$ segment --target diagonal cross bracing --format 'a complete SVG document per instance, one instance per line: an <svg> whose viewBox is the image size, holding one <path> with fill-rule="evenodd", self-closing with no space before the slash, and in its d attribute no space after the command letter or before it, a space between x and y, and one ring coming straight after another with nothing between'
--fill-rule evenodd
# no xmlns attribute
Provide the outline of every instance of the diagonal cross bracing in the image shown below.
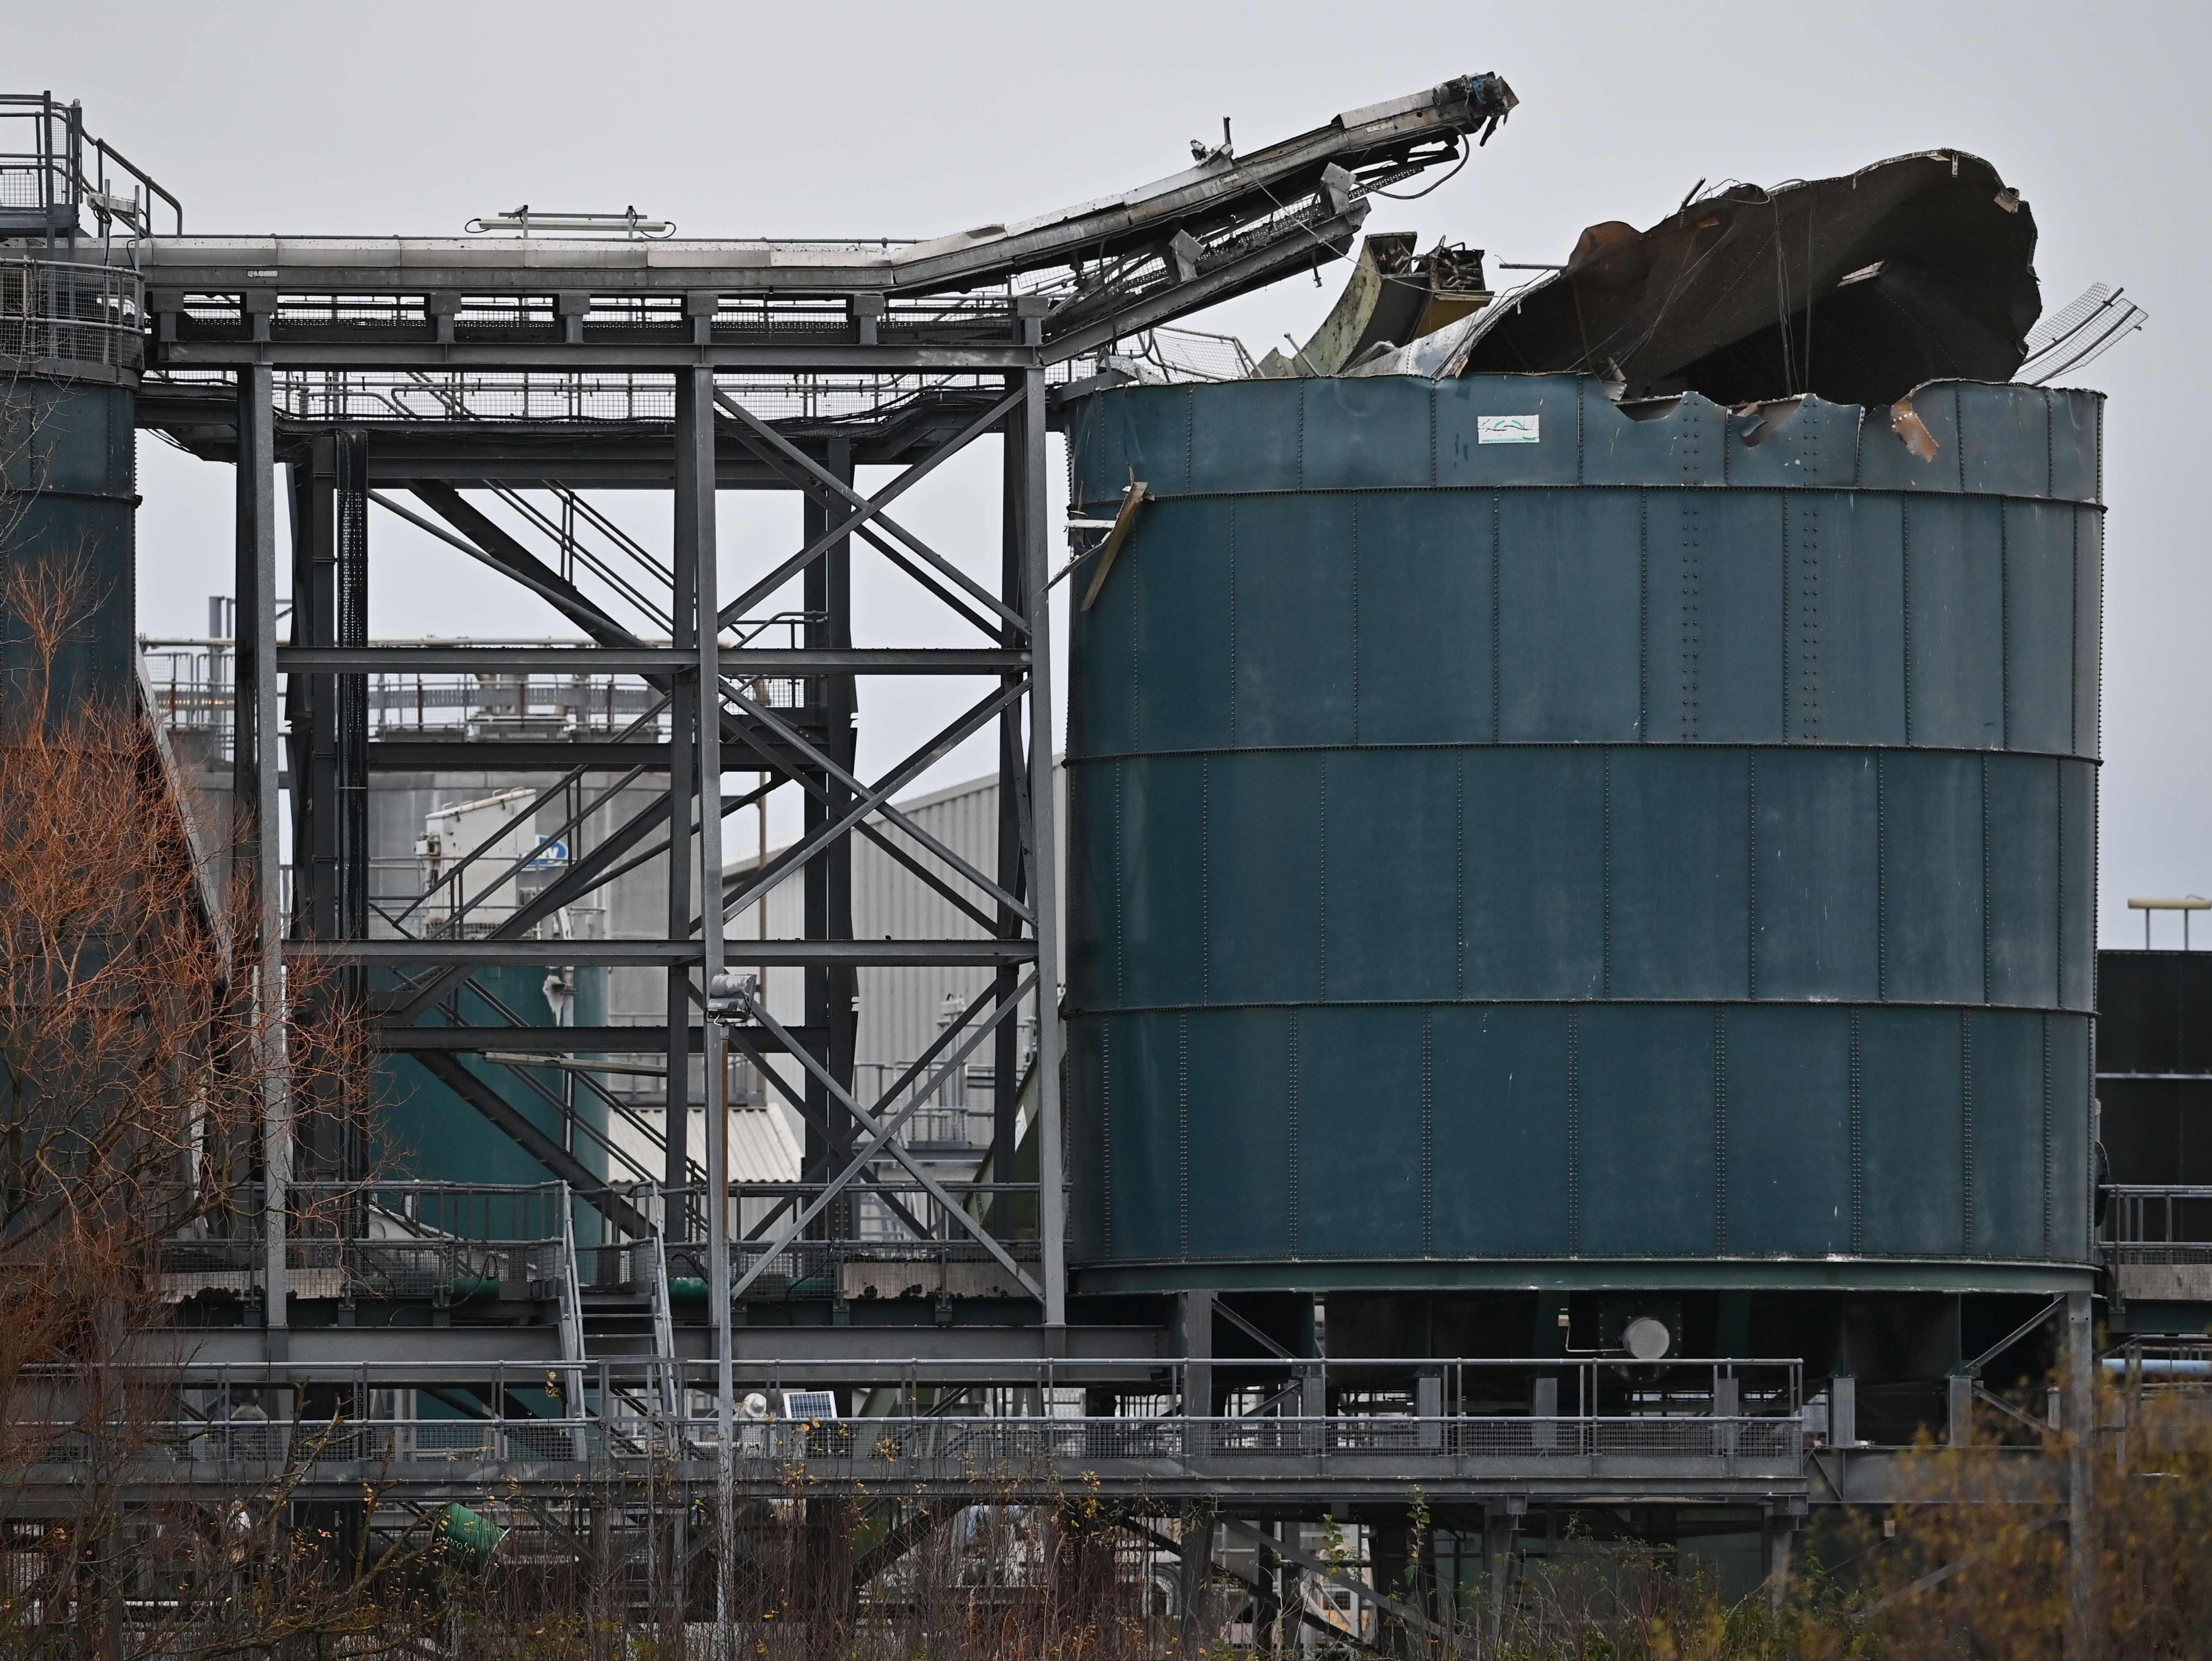
<svg viewBox="0 0 2212 1661"><path fill-rule="evenodd" d="M810 839L795 845L725 905L726 916L759 897L871 813L878 812L985 891L986 895L1034 924L1035 912L888 803L889 798L1004 709L1027 694L1028 682L1020 679L1006 684L974 705L873 787L865 785L775 718L772 711L746 698L725 680L723 694L783 737L860 798L849 812Z"/></svg>
<svg viewBox="0 0 2212 1661"><path fill-rule="evenodd" d="M811 459L770 427L718 390L716 402L741 423L740 439L764 458L780 456L816 480L821 488L843 499L856 510L848 519L829 528L811 544L745 591L720 614L724 626L769 596L830 548L873 520L1016 630L1027 633L1028 620L888 518L882 508L1002 419L1025 395L1020 391L1009 392L950 443L902 473L873 497L863 496Z"/></svg>
<svg viewBox="0 0 2212 1661"><path fill-rule="evenodd" d="M981 1222L957 1204L939 1183L927 1172L896 1140L890 1140L883 1121L860 1105L811 1054L793 1044L788 1050L864 1129L871 1132L949 1215L971 1233L1027 1291L1042 1300L1044 1291L1026 1274ZM784 1029L756 998L745 999L753 1019L778 1039L788 1043ZM848 1185L853 1175L849 1172L840 1182Z"/></svg>

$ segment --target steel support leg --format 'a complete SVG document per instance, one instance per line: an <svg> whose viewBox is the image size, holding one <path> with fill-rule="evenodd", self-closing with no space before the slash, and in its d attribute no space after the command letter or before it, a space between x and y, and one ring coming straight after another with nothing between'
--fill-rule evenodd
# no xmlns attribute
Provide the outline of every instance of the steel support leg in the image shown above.
<svg viewBox="0 0 2212 1661"><path fill-rule="evenodd" d="M1020 411L1023 501L1022 526L1025 573L1024 599L1031 654L1030 757L1031 827L1030 904L1035 914L1038 957L1037 1123L1040 1239L1047 1327L1066 1325L1065 1203L1060 1061L1060 970L1057 854L1052 703L1045 371L1041 368L1024 371L1025 398Z"/></svg>
<svg viewBox="0 0 2212 1661"><path fill-rule="evenodd" d="M1947 1377L1947 1439L1948 1446L1961 1447L1972 1445L1974 1439L1973 1414L1975 1378L1969 1374L1954 1373Z"/></svg>
<svg viewBox="0 0 2212 1661"><path fill-rule="evenodd" d="M1218 1526L1212 1506L1201 1505L1185 1522L1181 1534L1178 1583L1180 1638L1186 1654L1196 1652L1199 1621L1206 1585L1211 1576L1212 1546Z"/></svg>
<svg viewBox="0 0 2212 1661"><path fill-rule="evenodd" d="M702 972L708 987L724 967L720 776L720 693L719 678L715 435L713 374L701 368L677 376L674 565L691 569L696 612L698 876L702 897ZM735 1530L733 1447L734 1425L729 1267L728 1137L724 1067L725 1029L708 1020L703 1039L708 1202L707 1208L710 1319L716 1355L717 1475L716 1610L718 1653L727 1653L731 1567Z"/></svg>
<svg viewBox="0 0 2212 1661"><path fill-rule="evenodd" d="M694 687L692 672L673 676L669 714L670 767L667 786L669 840L667 861L669 938L688 940L693 916L693 798L699 710L708 702L706 689ZM690 1180L690 1054L688 1031L692 1021L691 970L678 965L667 970L665 994L667 1026L664 1182L672 1191L688 1187ZM698 564L678 548L672 564L671 644L678 649L696 648L699 639L694 625ZM671 1239L690 1239L693 1232L681 1201L666 1201L665 1232ZM709 902L720 892L719 871L701 898ZM683 396L690 377L686 374L677 376L678 395ZM706 1073L714 1072L711 1060L704 1063Z"/></svg>
<svg viewBox="0 0 2212 1661"><path fill-rule="evenodd" d="M1488 1600L1483 1620L1483 1634L1486 1649L1494 1652L1502 1641L1504 1612L1510 1591L1514 1537L1521 1516L1510 1506L1486 1507L1484 1512L1484 1564Z"/></svg>
<svg viewBox="0 0 2212 1661"><path fill-rule="evenodd" d="M1787 1597L1797 1518L1785 1512L1770 1512L1763 1520L1763 1579L1771 1609L1778 1615Z"/></svg>
<svg viewBox="0 0 2212 1661"><path fill-rule="evenodd" d="M265 1312L271 1359L284 1359L283 1333L289 1324L286 1221L292 1165L293 1129L285 1080L281 842L279 832L281 749L276 660L276 496L273 436L273 374L265 364L240 370L236 391L239 441L236 533L238 610L235 763L238 799L243 807L250 785L251 804L241 815L251 854L249 878L259 938L255 989L258 1039L254 1058L262 1101Z"/></svg>
<svg viewBox="0 0 2212 1661"><path fill-rule="evenodd" d="M2096 1553L2094 1504L2094 1446L2097 1421L2094 1341L2091 1294L2085 1291L2068 1293L2066 1302L2065 1360L2067 1380L2064 1405L2069 1472L2069 1654L2076 1661L2087 1661L2096 1653Z"/></svg>
<svg viewBox="0 0 2212 1661"><path fill-rule="evenodd" d="M856 1034L857 975L853 970L809 968L804 975L805 1023L828 1035L820 1059L830 1077L849 1092L852 1086ZM833 541L806 569L802 581L805 642L817 648L851 646L850 539ZM852 839L844 836L808 861L803 876L805 939L852 939ZM826 1183L849 1161L854 1145L854 1123L834 1100L826 1083L810 1075L805 1086L810 1123L802 1178L810 1183ZM824 752L849 775L855 759L856 686L851 675L827 675L819 681L827 723ZM824 776L823 794L807 792L803 830L810 837L843 818L851 807L852 796L837 778ZM850 1238L857 1232L853 1202L843 1196L822 1216L817 1232L827 1238ZM829 531L835 510L810 492L803 510L804 533L809 546ZM849 445L832 444L826 470L849 489L853 472Z"/></svg>
<svg viewBox="0 0 2212 1661"><path fill-rule="evenodd" d="M1024 727L1019 704L1010 704L1000 717L998 800L998 880L1001 888L1018 898L1025 893L1023 803L1026 792ZM994 1184L1014 1180L1020 1064L1019 1019L1002 1024L994 1037L991 1168ZM1024 606L1021 471L1017 462L1024 432L1018 411L1007 423L1003 445L1002 599L1017 611ZM1001 1196L988 1207L995 1233L1005 1238L1015 1236L1018 1208L1012 1196ZM1022 922L1012 908L1001 903L998 909L998 931L1001 938L1018 939ZM998 973L994 990L1001 1001L1012 992L1018 971L1010 964ZM1000 630L1000 644L1012 648L1021 646L1020 636L1009 625Z"/></svg>

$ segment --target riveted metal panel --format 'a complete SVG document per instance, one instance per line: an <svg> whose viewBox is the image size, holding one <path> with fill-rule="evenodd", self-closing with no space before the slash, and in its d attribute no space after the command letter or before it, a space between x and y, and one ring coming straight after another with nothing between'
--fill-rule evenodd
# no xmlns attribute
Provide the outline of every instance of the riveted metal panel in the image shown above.
<svg viewBox="0 0 2212 1661"><path fill-rule="evenodd" d="M1558 1254L1568 1250L1568 1012L1559 1006L1525 1005L1449 1008L1437 1013L1432 1025L1435 1073L1434 1247L1439 1253L1478 1255Z"/></svg>
<svg viewBox="0 0 2212 1661"><path fill-rule="evenodd" d="M1883 996L1893 1001L1980 1003L1984 998L1984 808L1982 762L1973 756L1898 751L1886 754L1881 764Z"/></svg>
<svg viewBox="0 0 2212 1661"><path fill-rule="evenodd" d="M1879 838L1875 757L1867 751L1781 750L1759 752L1753 760L1754 991L1760 998L1870 1000L1880 995Z"/></svg>
<svg viewBox="0 0 2212 1661"><path fill-rule="evenodd" d="M1985 761L1989 806L1988 995L1992 1003L2053 1007L2060 1001L2058 933L2052 926L2054 897L2059 891L2059 779L2063 763L2038 757L1991 757Z"/></svg>
<svg viewBox="0 0 2212 1661"><path fill-rule="evenodd" d="M1465 965L1462 995L1473 998L1579 999L1599 996L1604 987L1606 883L1606 753L1567 749L1468 751L1464 757L1465 840Z"/></svg>
<svg viewBox="0 0 2212 1661"><path fill-rule="evenodd" d="M1071 995L1079 1007L1096 1009L1119 1006L1125 1001L1120 982L1122 963L1121 812L1123 764L1109 761L1068 770L1067 972Z"/></svg>
<svg viewBox="0 0 2212 1661"><path fill-rule="evenodd" d="M1784 738L1784 628L1790 548L1785 514L1791 498L1781 492L1729 493L1702 498L1704 527L1695 575L1697 736L1703 740L1778 743Z"/></svg>
<svg viewBox="0 0 2212 1661"><path fill-rule="evenodd" d="M2051 666L2072 661L2074 621L2074 530L2077 509L2068 504L2016 502L2000 505L2003 558L2002 618L2004 671L2002 740L2007 748L2063 754L2072 747L2073 690L2070 677L2051 673Z"/></svg>
<svg viewBox="0 0 2212 1661"><path fill-rule="evenodd" d="M2086 1013L2094 1009L2094 935L2097 867L2096 848L2096 776L2090 764L2069 761L2059 764L2058 904L2055 924L2057 934L2062 1007Z"/></svg>
<svg viewBox="0 0 2212 1661"><path fill-rule="evenodd" d="M1324 996L1323 921L1327 902L1322 867L1327 757L1317 751L1230 755L1214 757L1209 774L1209 845L1219 853L1210 863L1207 889L1208 986L1216 1003L1304 1001Z"/></svg>
<svg viewBox="0 0 2212 1661"><path fill-rule="evenodd" d="M2087 503L2101 502L2101 441L2104 399L2100 393L2080 390L2059 390L2049 392L2051 463L2050 495L2060 500Z"/></svg>
<svg viewBox="0 0 2212 1661"><path fill-rule="evenodd" d="M1431 482L1432 454L1424 430L1433 413L1435 383L1413 379L1389 378L1372 393L1354 382L1338 379L1308 379L1299 383L1304 392L1303 486L1309 490L1364 489L1425 485Z"/></svg>
<svg viewBox="0 0 2212 1661"><path fill-rule="evenodd" d="M1231 669L1240 518L1236 503L1220 501L1163 503L1142 513L1119 556L1115 599L1132 613L1132 669L1127 684L1132 748L1156 751L1195 749L1232 741Z"/></svg>
<svg viewBox="0 0 2212 1661"><path fill-rule="evenodd" d="M1643 662L1639 640L1643 584L1638 501L1627 492L1507 491L1492 498L1497 515L1501 737L1511 741L1629 740L1638 737Z"/></svg>
<svg viewBox="0 0 2212 1661"><path fill-rule="evenodd" d="M1112 1166L1108 1155L1109 1068L1105 1040L1105 1021L1079 1019L1067 1024L1066 1066L1067 1159L1071 1168L1092 1173L1092 1179L1075 1185L1069 1205L1071 1250L1078 1259L1095 1259L1110 1256L1113 1247L1107 1215Z"/></svg>
<svg viewBox="0 0 2212 1661"><path fill-rule="evenodd" d="M1584 382L1571 375L1474 376L1436 384L1434 390L1435 479L1441 485L1573 484L1581 479L1579 445ZM1534 417L1538 423L1539 441L1530 443L1484 443L1480 424L1483 417Z"/></svg>
<svg viewBox="0 0 2212 1661"><path fill-rule="evenodd" d="M1593 1254L1705 1255L1716 1250L1715 1019L1712 1010L1696 1007L1600 1004L1580 1016L1581 1172L1581 1249Z"/></svg>
<svg viewBox="0 0 2212 1661"><path fill-rule="evenodd" d="M1972 1259L2084 1261L2089 991L2100 569L2092 399L2030 389L1919 389L1936 460L1909 453L1891 415L1802 400L1731 414L1692 398L1623 411L1590 380L1547 376L1131 389L1081 401L1072 415L1077 500L1110 500L1135 453L1156 492L1094 609L1074 613L1071 757L1071 1110L1085 1258L1174 1284L1449 1285L1462 1260L1578 1257L1584 1284L1607 1284L1607 1262L1769 1259L1823 1286L1909 1268L1917 1286L1975 1285ZM1481 415L1536 416L1535 441L1480 443Z"/></svg>
<svg viewBox="0 0 2212 1661"><path fill-rule="evenodd" d="M1955 383L1938 382L1918 387L1891 410L1868 410L1861 430L1859 485L1862 489L1907 491L1916 494L1957 494L1962 478L1958 444L1958 405ZM1924 440L1916 434L1917 450L1905 436L1915 423L1925 431ZM1911 417L1900 427L1900 414L1909 410Z"/></svg>
<svg viewBox="0 0 2212 1661"><path fill-rule="evenodd" d="M1302 399L1287 394L1282 383L1234 381L1206 390L1206 420L1194 423L1189 435L1190 452L1189 490L1249 494L1266 490L1293 490L1300 488L1304 410ZM1139 472L1150 489L1165 493L1171 483L1165 474L1157 479ZM1113 478L1102 478L1099 486L1116 488ZM1113 400L1088 399L1083 407Z"/></svg>
<svg viewBox="0 0 2212 1661"><path fill-rule="evenodd" d="M1963 436L1960 447L1962 491L1996 496L2036 496L2048 494L2051 484L2051 397L2039 387L1978 383L1956 383L1954 387Z"/></svg>
<svg viewBox="0 0 2212 1661"><path fill-rule="evenodd" d="M1202 1002L1206 995L1207 840L1206 825L1211 763L1206 757L1181 756L1123 769L1119 833L1119 929L1121 943L1119 987L1121 997L1133 1007L1180 1006Z"/></svg>
<svg viewBox="0 0 2212 1661"><path fill-rule="evenodd" d="M1357 502L1359 584L1356 614L1358 724L1363 743L1480 743L1492 736L1493 707L1493 565L1488 506L1459 495L1430 491L1401 491L1361 496Z"/></svg>
<svg viewBox="0 0 2212 1661"><path fill-rule="evenodd" d="M1898 745L1906 743L1905 516L1910 503L1899 497L1854 494L1842 498L1825 521L1818 611L1809 622L1818 657L1820 740L1831 743Z"/></svg>
<svg viewBox="0 0 2212 1661"><path fill-rule="evenodd" d="M1352 619L1357 592L1354 500L1347 496L1249 497L1239 502L1234 592L1233 654L1236 742L1247 746L1356 743L1357 655Z"/></svg>
<svg viewBox="0 0 2212 1661"><path fill-rule="evenodd" d="M1106 1158L1114 1177L1110 1192L1112 1244L1115 1254L1139 1258L1172 1258L1187 1250L1181 1226L1181 1181L1183 1166L1183 1118L1188 1102L1182 1070L1182 1019L1175 1014L1144 1013L1117 1018L1108 1025L1114 1108L1105 1129Z"/></svg>
<svg viewBox="0 0 2212 1661"><path fill-rule="evenodd" d="M1424 1202L1421 1109L1421 1016L1416 1010L1336 1007L1307 1011L1301 1018L1299 1059L1301 1098L1308 1121L1300 1140L1299 1204L1302 1255L1316 1258L1413 1255L1421 1250ZM1343 1134L1347 1120L1358 1123L1357 1135ZM1329 1126L1328 1135L1312 1134L1316 1123Z"/></svg>
<svg viewBox="0 0 2212 1661"><path fill-rule="evenodd" d="M2054 1015L2048 1019L2051 1107L2050 1120L2051 1220L2047 1255L2062 1259L2080 1258L2090 1253L2090 1099L2091 1029L2087 1016Z"/></svg>
<svg viewBox="0 0 2212 1661"><path fill-rule="evenodd" d="M1999 746L2004 736L2003 628L2004 609L2001 503L1947 498L1911 501L1903 509L1905 562L1906 716L1911 743L1969 748Z"/></svg>
<svg viewBox="0 0 2212 1661"><path fill-rule="evenodd" d="M1355 810L1337 812L1325 836L1327 995L1354 1001L1450 999L1456 995L1460 954L1456 915L1461 892L1461 769L1458 751L1437 749L1349 751L1328 758L1329 799Z"/></svg>
<svg viewBox="0 0 2212 1661"><path fill-rule="evenodd" d="M1863 414L1858 406L1832 404L1809 395L1800 399L1771 403L1728 418L1725 481L1735 487L1822 488L1850 486L1856 479L1859 430Z"/></svg>
<svg viewBox="0 0 2212 1661"><path fill-rule="evenodd" d="M1962 1013L1952 1009L1892 1008L1863 1012L1861 1028L1863 1248L1893 1254L1962 1255L1966 1252Z"/></svg>
<svg viewBox="0 0 2212 1661"><path fill-rule="evenodd" d="M2077 507L2074 517L2074 594L2072 737L2069 753L2095 758L2101 754L2100 717L2102 675L2104 559L2104 521L2100 513Z"/></svg>
<svg viewBox="0 0 2212 1661"><path fill-rule="evenodd" d="M1145 666L1137 651L1135 632L1139 602L1135 585L1124 582L1108 587L1093 610L1080 614L1086 649L1071 663L1066 734L1071 755L1120 755L1135 748L1140 675Z"/></svg>
<svg viewBox="0 0 2212 1661"><path fill-rule="evenodd" d="M1188 1122L1182 1181L1188 1195L1188 1251L1195 1257L1283 1256L1291 1250L1291 1189L1296 1177L1287 1107L1291 1091L1290 1013L1278 1010L1228 1010L1192 1018L1188 1044Z"/></svg>
<svg viewBox="0 0 2212 1661"><path fill-rule="evenodd" d="M1723 477L1726 410L1694 392L1677 399L1650 401L1626 410L1612 405L1599 382L1585 380L1583 414L1584 441L1583 481L1589 484L1686 485L1720 482Z"/></svg>
<svg viewBox="0 0 2212 1661"><path fill-rule="evenodd" d="M1725 1017L1727 1183L1725 1197L1727 1250L1735 1254L1838 1254L1851 1250L1850 1014L1838 1007L1752 1007L1729 1009Z"/></svg>
<svg viewBox="0 0 2212 1661"><path fill-rule="evenodd" d="M1972 1078L1972 1252L1979 1256L2033 1257L2042 1255L2045 1189L2043 1105L2044 1021L2039 1015L2015 1011L1982 1011L1969 1015Z"/></svg>
<svg viewBox="0 0 2212 1661"><path fill-rule="evenodd" d="M1748 757L1742 751L1700 749L1680 754L1656 746L1616 751L1610 760L1610 861L1607 994L1620 998L1741 998L1748 996L1751 936L1749 892L1751 823Z"/></svg>

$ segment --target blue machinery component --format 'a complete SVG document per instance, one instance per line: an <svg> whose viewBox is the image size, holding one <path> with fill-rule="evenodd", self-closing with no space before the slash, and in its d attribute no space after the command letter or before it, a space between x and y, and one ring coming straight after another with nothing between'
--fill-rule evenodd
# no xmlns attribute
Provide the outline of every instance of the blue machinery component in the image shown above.
<svg viewBox="0 0 2212 1661"><path fill-rule="evenodd" d="M1713 1287L1963 1291L2086 1287L2101 525L2097 395L2000 385L1936 383L1892 411L1794 400L1734 414L1696 395L1619 408L1595 377L1274 380L1104 392L1071 414L1072 496L1083 513L1144 482L1148 504L1072 640L1070 1077L1077 1260L1085 1289Z"/></svg>

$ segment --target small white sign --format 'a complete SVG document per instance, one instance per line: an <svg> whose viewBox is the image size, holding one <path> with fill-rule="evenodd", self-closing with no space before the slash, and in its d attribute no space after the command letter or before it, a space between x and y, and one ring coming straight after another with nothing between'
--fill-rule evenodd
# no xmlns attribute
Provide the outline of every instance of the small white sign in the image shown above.
<svg viewBox="0 0 2212 1661"><path fill-rule="evenodd" d="M1534 414L1512 416L1484 416L1477 417L1478 444L1533 444L1540 441L1540 416Z"/></svg>
<svg viewBox="0 0 2212 1661"><path fill-rule="evenodd" d="M568 861L568 849L565 842L552 838L541 843L524 868L533 871L540 871L564 865Z"/></svg>

